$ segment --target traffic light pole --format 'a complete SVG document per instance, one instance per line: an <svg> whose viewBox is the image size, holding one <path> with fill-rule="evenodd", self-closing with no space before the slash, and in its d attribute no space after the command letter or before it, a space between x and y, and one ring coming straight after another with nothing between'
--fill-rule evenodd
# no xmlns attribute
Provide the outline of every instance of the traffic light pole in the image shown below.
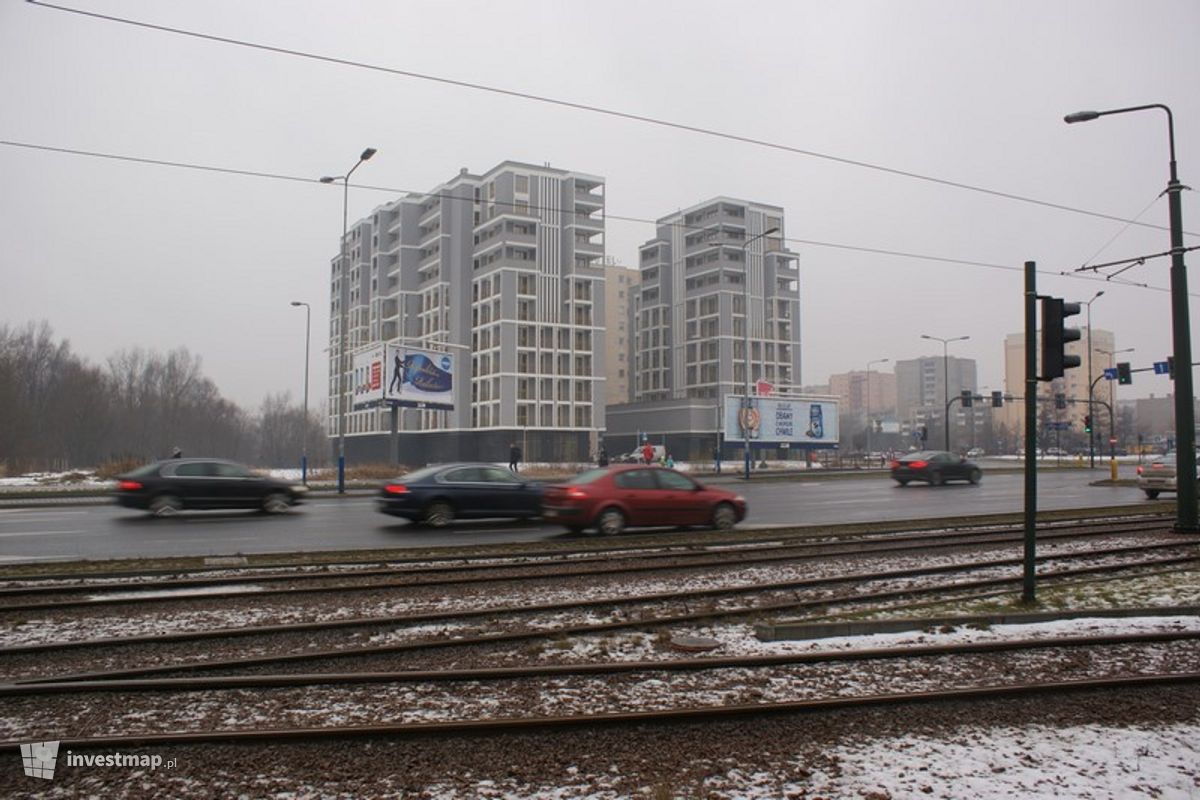
<svg viewBox="0 0 1200 800"><path fill-rule="evenodd" d="M1025 282L1025 458L1024 481L1024 538L1022 603L1030 604L1035 602L1035 581L1037 490L1037 433L1036 429L1037 411L1037 350L1036 346L1037 324L1036 263L1028 260L1024 265Z"/></svg>

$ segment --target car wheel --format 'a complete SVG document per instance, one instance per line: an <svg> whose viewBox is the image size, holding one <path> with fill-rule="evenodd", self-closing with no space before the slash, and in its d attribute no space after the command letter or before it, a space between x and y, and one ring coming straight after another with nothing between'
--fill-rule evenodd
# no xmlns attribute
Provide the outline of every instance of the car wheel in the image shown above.
<svg viewBox="0 0 1200 800"><path fill-rule="evenodd" d="M624 515L618 508L607 508L600 513L597 519L596 526L599 532L603 535L616 535L621 533L624 529L626 525L626 520Z"/></svg>
<svg viewBox="0 0 1200 800"><path fill-rule="evenodd" d="M982 475L981 471L977 469L974 469L969 472L968 479L971 484L978 484L981 480Z"/></svg>
<svg viewBox="0 0 1200 800"><path fill-rule="evenodd" d="M734 508L727 503L721 503L714 510L712 522L712 527L717 530L726 531L733 529L737 520L736 512Z"/></svg>
<svg viewBox="0 0 1200 800"><path fill-rule="evenodd" d="M1159 495L1159 490L1150 490L1148 489L1144 491L1148 499L1156 499Z"/></svg>
<svg viewBox="0 0 1200 800"><path fill-rule="evenodd" d="M931 486L938 486L942 485L944 481L941 472L933 472L930 477L930 482L929 480Z"/></svg>
<svg viewBox="0 0 1200 800"><path fill-rule="evenodd" d="M152 500L149 506L149 510L155 517L168 517L177 514L182 508L182 503L180 499L173 495L160 495Z"/></svg>
<svg viewBox="0 0 1200 800"><path fill-rule="evenodd" d="M454 518L454 509L450 504L443 501L439 501L432 504L426 509L424 517L424 522L432 527L441 528L450 524Z"/></svg>
<svg viewBox="0 0 1200 800"><path fill-rule="evenodd" d="M291 503L287 494L278 492L267 494L262 503L262 510L267 513L274 514L278 514L283 513L289 510Z"/></svg>

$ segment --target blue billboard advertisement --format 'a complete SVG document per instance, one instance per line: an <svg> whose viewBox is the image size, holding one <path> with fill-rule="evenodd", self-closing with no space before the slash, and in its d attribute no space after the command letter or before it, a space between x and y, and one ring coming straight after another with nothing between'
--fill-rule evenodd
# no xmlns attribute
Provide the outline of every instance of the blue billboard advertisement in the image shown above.
<svg viewBox="0 0 1200 800"><path fill-rule="evenodd" d="M427 349L390 344L385 346L386 356L386 381L383 387L382 399L388 404L409 407L450 410L454 409L453 391L454 385L454 357L448 353Z"/></svg>
<svg viewBox="0 0 1200 800"><path fill-rule="evenodd" d="M838 443L840 434L837 400L832 398L788 398L751 396L747 404L740 395L725 395L722 430L726 441L748 441L772 445L781 444L822 447L835 447Z"/></svg>

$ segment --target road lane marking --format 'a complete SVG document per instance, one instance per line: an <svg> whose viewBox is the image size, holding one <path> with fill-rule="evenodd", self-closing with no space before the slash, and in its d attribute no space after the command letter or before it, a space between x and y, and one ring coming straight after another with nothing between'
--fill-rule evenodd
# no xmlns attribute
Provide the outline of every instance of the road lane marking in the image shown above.
<svg viewBox="0 0 1200 800"><path fill-rule="evenodd" d="M50 535L62 535L83 533L86 531L80 530L64 530L60 531L41 531L19 532L12 532L0 533L0 537L28 537Z"/></svg>

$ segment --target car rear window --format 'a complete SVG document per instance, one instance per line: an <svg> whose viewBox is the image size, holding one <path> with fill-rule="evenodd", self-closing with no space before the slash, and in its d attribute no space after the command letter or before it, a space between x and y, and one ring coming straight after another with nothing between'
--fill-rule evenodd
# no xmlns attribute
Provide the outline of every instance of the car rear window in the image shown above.
<svg viewBox="0 0 1200 800"><path fill-rule="evenodd" d="M615 476L614 480L617 486L621 488L632 489L643 489L654 490L659 488L653 470L643 469L641 470L632 470L619 473Z"/></svg>
<svg viewBox="0 0 1200 800"><path fill-rule="evenodd" d="M608 474L608 470L603 468L598 468L582 472L566 482L569 485L579 485L592 483Z"/></svg>
<svg viewBox="0 0 1200 800"><path fill-rule="evenodd" d="M161 463L153 463L138 468L126 474L132 477L149 477L158 474L161 467Z"/></svg>
<svg viewBox="0 0 1200 800"><path fill-rule="evenodd" d="M432 466L412 471L396 479L401 482L416 482L421 481L433 475L444 468L441 466Z"/></svg>

